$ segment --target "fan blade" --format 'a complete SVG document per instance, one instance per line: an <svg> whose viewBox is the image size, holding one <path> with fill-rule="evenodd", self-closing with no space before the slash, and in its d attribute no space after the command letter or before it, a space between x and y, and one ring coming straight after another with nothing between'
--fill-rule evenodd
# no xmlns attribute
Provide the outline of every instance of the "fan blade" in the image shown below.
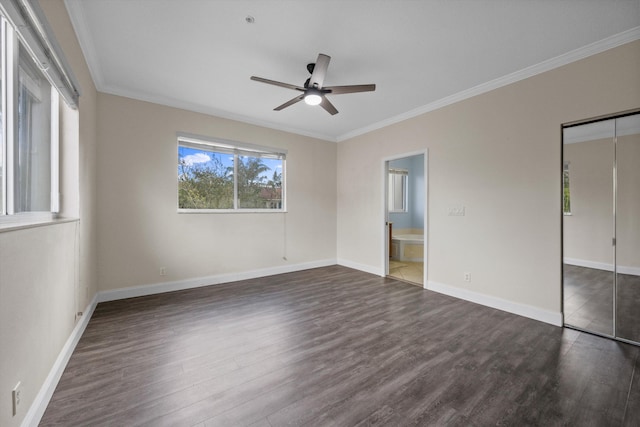
<svg viewBox="0 0 640 427"><path fill-rule="evenodd" d="M313 72L310 78L309 86L312 87L322 88L328 66L331 58L327 55L319 54L314 67Z"/></svg>
<svg viewBox="0 0 640 427"><path fill-rule="evenodd" d="M273 85L282 87L295 90L304 91L304 88L294 85L280 82L263 78L254 76L251 76L251 80L252 80Z"/></svg>
<svg viewBox="0 0 640 427"><path fill-rule="evenodd" d="M322 91L330 91L327 93L336 94L342 94L362 92L375 91L377 85L373 84L366 84L364 85L358 85L338 86L324 87Z"/></svg>
<svg viewBox="0 0 640 427"><path fill-rule="evenodd" d="M332 103L324 96L322 96L322 100L320 104L324 109L332 115L334 115L338 113L338 111Z"/></svg>
<svg viewBox="0 0 640 427"><path fill-rule="evenodd" d="M304 99L304 94L290 100L279 106L275 108L274 107L274 111L279 111L292 105Z"/></svg>

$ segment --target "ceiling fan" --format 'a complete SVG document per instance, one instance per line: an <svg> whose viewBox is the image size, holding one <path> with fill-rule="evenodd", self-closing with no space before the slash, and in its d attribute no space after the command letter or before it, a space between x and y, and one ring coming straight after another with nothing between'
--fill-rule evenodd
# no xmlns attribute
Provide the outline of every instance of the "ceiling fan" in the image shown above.
<svg viewBox="0 0 640 427"><path fill-rule="evenodd" d="M279 111L303 100L310 105L319 105L332 115L338 114L338 110L335 107L325 96L329 94L333 95L350 93L374 91L376 86L373 84L355 85L339 86L323 86L323 84L330 60L330 56L323 54L319 54L316 63L311 63L307 65L307 69L311 75L305 82L303 87L276 81L254 76L250 76L252 80L299 91L303 93L275 108L274 111Z"/></svg>

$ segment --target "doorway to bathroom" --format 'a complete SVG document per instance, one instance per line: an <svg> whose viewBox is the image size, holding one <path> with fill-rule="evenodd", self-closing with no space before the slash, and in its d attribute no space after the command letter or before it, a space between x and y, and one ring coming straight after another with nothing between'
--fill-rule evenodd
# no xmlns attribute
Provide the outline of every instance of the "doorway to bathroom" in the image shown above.
<svg viewBox="0 0 640 427"><path fill-rule="evenodd" d="M385 253L386 275L401 280L423 287L426 283L427 235L426 230L427 218L426 211L427 189L426 181L427 159L427 153L423 152L385 160L385 216L386 238Z"/></svg>

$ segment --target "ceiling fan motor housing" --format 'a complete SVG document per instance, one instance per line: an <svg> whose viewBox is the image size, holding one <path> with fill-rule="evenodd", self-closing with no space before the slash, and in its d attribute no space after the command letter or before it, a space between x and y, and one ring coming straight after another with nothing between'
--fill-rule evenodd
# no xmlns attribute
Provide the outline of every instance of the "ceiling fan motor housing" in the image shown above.
<svg viewBox="0 0 640 427"><path fill-rule="evenodd" d="M335 115L339 112L335 107L325 96L327 94L342 94L360 92L375 91L375 84L324 87L323 84L327 69L331 58L327 55L323 54L319 54L316 63L311 63L307 64L307 69L311 75L305 82L303 87L259 77L251 76L251 79L256 81L299 91L303 93L275 108L274 111L279 111L303 100L310 105L319 105L331 115Z"/></svg>

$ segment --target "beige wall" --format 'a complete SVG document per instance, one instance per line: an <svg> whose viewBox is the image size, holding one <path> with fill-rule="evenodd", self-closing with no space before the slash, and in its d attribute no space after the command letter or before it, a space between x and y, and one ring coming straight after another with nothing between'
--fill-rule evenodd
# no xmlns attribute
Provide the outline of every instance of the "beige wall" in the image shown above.
<svg viewBox="0 0 640 427"><path fill-rule="evenodd" d="M99 130L98 196L99 276L100 291L177 281L327 260L335 260L336 236L336 144L205 115L101 93L98 98ZM185 132L273 147L287 149L286 180L288 213L177 214L177 147L176 132ZM166 267L167 276L159 276L160 267Z"/></svg>
<svg viewBox="0 0 640 427"><path fill-rule="evenodd" d="M62 180L64 185L71 190L68 194L62 193L61 200L62 216L80 217L79 242L79 282L77 300L79 310L83 310L93 298L97 291L97 242L95 230L97 207L96 182L97 158L97 92L62 0L48 0L39 2L71 67L80 85L81 94L79 110L70 110L65 104L62 119L62 127L65 133L61 141L70 164L63 161Z"/></svg>
<svg viewBox="0 0 640 427"><path fill-rule="evenodd" d="M97 288L95 216L96 210L95 188L96 180L96 92L62 0L48 0L41 3L57 39L81 86L82 96L79 111L70 110L66 105L61 105L61 123L60 140L62 169L60 173L61 211L64 216L81 219L76 221L32 228L0 232L0 343L0 391L3 397L0 401L0 425L10 427L20 425L41 388L77 322L75 312L84 310L96 294ZM22 398L19 413L12 417L11 389L21 381Z"/></svg>
<svg viewBox="0 0 640 427"><path fill-rule="evenodd" d="M19 426L44 382L75 324L75 252L76 222L67 223L0 233L0 341L0 386L4 399L0 399L0 426ZM22 402L19 413L12 417L11 390L20 381Z"/></svg>
<svg viewBox="0 0 640 427"><path fill-rule="evenodd" d="M640 274L640 225L640 134L617 137L617 169L618 173L617 184L617 196L616 235L617 244L616 253L616 261L619 266L630 267L636 270L636 274Z"/></svg>
<svg viewBox="0 0 640 427"><path fill-rule="evenodd" d="M640 42L634 42L423 115L346 141L338 145L338 259L383 272L384 219L383 214L382 162L385 157L428 149L428 281L554 312L560 312L561 136L561 124L577 120L640 107ZM447 216L447 207L465 205L466 217ZM472 282L466 283L463 279L463 272L471 272Z"/></svg>
<svg viewBox="0 0 640 427"><path fill-rule="evenodd" d="M567 144L564 148L564 160L569 162L569 173L571 197L571 214L564 217L564 257L570 260L588 261L613 265L613 250L612 246L613 228L613 176L614 154L613 138Z"/></svg>
<svg viewBox="0 0 640 427"><path fill-rule="evenodd" d="M564 148L564 160L570 162L571 215L564 216L564 257L567 262L579 265L591 265L608 269L613 267L613 251L612 242L614 222L613 201L613 181L614 145L613 138L567 144ZM615 221L617 245L616 252L616 264L622 268L629 267L636 269L640 268L640 196L638 191L640 184L640 134L618 136L616 145L617 181L617 213Z"/></svg>
<svg viewBox="0 0 640 427"><path fill-rule="evenodd" d="M560 123L640 107L640 42L629 44L523 81L338 144L114 96L96 93L62 0L46 0L41 3L83 90L79 112L63 109L63 213L81 218L78 222L0 233L0 391L6 395L19 379L23 385L23 412L11 418L10 398L0 399L0 426L18 426L76 323L74 314L85 307L97 291L334 259L380 272L383 268L383 158L429 149L428 192L428 278L432 281L553 311L560 310ZM288 213L194 215L176 214L176 131L193 133L288 149ZM465 217L447 217L448 207L465 205ZM463 283L463 271L472 273L472 283ZM160 266L167 268L167 277L159 277Z"/></svg>

